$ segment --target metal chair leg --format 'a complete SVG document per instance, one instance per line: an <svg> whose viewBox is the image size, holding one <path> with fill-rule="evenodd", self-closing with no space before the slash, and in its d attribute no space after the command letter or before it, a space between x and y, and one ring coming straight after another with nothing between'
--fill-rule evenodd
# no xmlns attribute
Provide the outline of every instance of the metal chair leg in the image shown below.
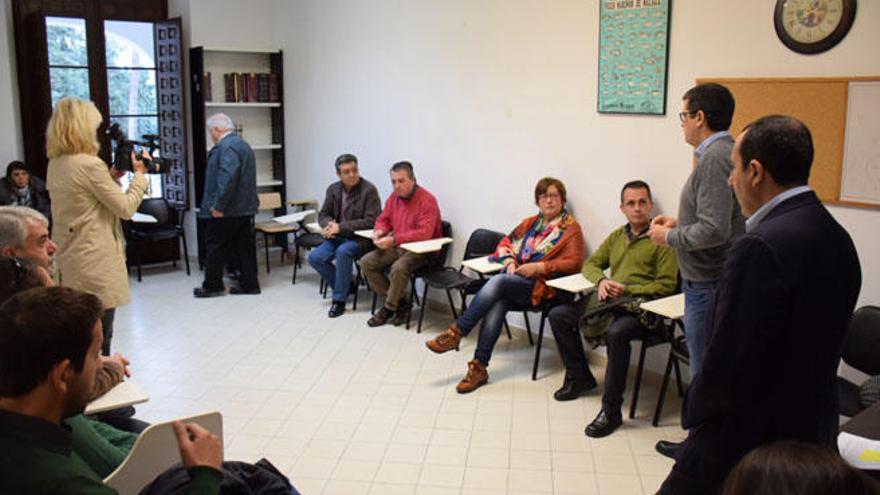
<svg viewBox="0 0 880 495"><path fill-rule="evenodd" d="M537 377L537 373L539 365L540 359L540 355L545 324L546 317L547 311L542 311L541 315L541 319L539 327L538 339L536 344L536 348L535 357L532 374L532 380L535 381Z"/></svg>
<svg viewBox="0 0 880 495"><path fill-rule="evenodd" d="M187 274L189 277L191 273L190 268L186 238L185 234L181 233L180 237L182 241L183 247L183 256L185 264Z"/></svg>
<svg viewBox="0 0 880 495"><path fill-rule="evenodd" d="M523 314L525 322L529 344L531 346L535 345L534 344L533 338L531 333L530 322L527 311L523 311Z"/></svg>
<svg viewBox="0 0 880 495"><path fill-rule="evenodd" d="M660 391L654 416L652 423L655 427L659 426L659 421L663 407L667 388L672 369L674 358L673 351L671 348L670 351L666 367L661 385Z"/></svg>
<svg viewBox="0 0 880 495"><path fill-rule="evenodd" d="M632 401L631 400L629 415L630 419L634 419L637 405L644 368L644 364L646 355L647 347L643 339L641 346L635 382L633 390Z"/></svg>
<svg viewBox="0 0 880 495"><path fill-rule="evenodd" d="M300 246L295 243L295 253L294 255L295 259L293 265L292 285L293 284L297 283L296 282L297 273L299 265L299 247Z"/></svg>
<svg viewBox="0 0 880 495"><path fill-rule="evenodd" d="M422 325L424 316L426 310L427 302L427 294L429 286L427 283L425 283L422 295L422 301L425 303L420 306L420 312L418 324L417 329L417 334L421 332Z"/></svg>
<svg viewBox="0 0 880 495"><path fill-rule="evenodd" d="M263 231L264 243L264 247L266 266L267 274L270 273L270 261L269 256L268 235L264 232Z"/></svg>

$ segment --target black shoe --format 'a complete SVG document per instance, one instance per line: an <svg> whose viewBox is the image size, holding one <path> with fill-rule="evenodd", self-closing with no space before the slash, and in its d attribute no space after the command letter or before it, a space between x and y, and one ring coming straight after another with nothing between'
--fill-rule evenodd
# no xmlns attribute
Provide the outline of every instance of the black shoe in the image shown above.
<svg viewBox="0 0 880 495"><path fill-rule="evenodd" d="M400 326L406 322L412 305L410 301L406 299L401 299L398 304L398 308L395 312L394 318L392 324L396 326Z"/></svg>
<svg viewBox="0 0 880 495"><path fill-rule="evenodd" d="M571 375L566 373L563 385L556 391L555 391L553 396L556 401L568 401L576 399L585 393L594 389L598 386L595 380L591 375L588 379L578 379Z"/></svg>
<svg viewBox="0 0 880 495"><path fill-rule="evenodd" d="M592 438L601 438L609 435L615 431L623 423L621 414L619 412L615 415L609 415L603 408L594 420L585 427L585 434Z"/></svg>
<svg viewBox="0 0 880 495"><path fill-rule="evenodd" d="M674 459L677 451L681 444L682 443L678 443L664 440L659 440L655 445L655 450L662 455L670 458Z"/></svg>
<svg viewBox="0 0 880 495"><path fill-rule="evenodd" d="M387 308L383 305L367 322L368 326L373 327L381 326L387 323L388 320L394 316L394 311Z"/></svg>
<svg viewBox="0 0 880 495"><path fill-rule="evenodd" d="M257 288L248 290L245 290L239 287L234 287L230 288L229 293L233 295L256 295L261 294L261 289Z"/></svg>
<svg viewBox="0 0 880 495"><path fill-rule="evenodd" d="M333 301L331 307L328 312L328 317L333 318L340 316L345 313L346 305L346 301Z"/></svg>
<svg viewBox="0 0 880 495"><path fill-rule="evenodd" d="M206 289L202 287L198 287L193 289L193 293L194 297L199 298L205 298L221 296L225 295L225 289L212 290Z"/></svg>

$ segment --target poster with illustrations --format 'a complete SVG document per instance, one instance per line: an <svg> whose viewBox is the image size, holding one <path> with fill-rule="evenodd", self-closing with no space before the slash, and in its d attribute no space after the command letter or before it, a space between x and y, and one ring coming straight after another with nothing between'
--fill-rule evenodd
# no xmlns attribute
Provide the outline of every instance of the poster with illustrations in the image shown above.
<svg viewBox="0 0 880 495"><path fill-rule="evenodd" d="M600 25L598 87L598 112L603 113L614 113L664 115L666 110L666 93L670 8L671 0L600 0Z"/></svg>

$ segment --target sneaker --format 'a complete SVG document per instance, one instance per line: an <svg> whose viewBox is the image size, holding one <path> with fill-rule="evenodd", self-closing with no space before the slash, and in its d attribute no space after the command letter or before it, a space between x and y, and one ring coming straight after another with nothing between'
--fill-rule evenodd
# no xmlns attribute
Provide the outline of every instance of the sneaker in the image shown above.
<svg viewBox="0 0 880 495"><path fill-rule="evenodd" d="M407 322L410 310L412 305L410 301L406 299L401 299L398 304L398 308L395 312L393 321L392 322L394 326L399 326Z"/></svg>
<svg viewBox="0 0 880 495"><path fill-rule="evenodd" d="M462 335L459 331L454 323L448 329L432 340L426 342L426 346L432 351L439 354L447 352L453 349L457 351L459 350L459 345Z"/></svg>
<svg viewBox="0 0 880 495"><path fill-rule="evenodd" d="M387 308L383 305L367 322L368 326L373 327L381 326L387 323L394 315L394 311Z"/></svg>
<svg viewBox="0 0 880 495"><path fill-rule="evenodd" d="M488 382L488 373L486 367L475 358L468 363L468 371L466 375L459 383L456 388L457 392L461 394L470 393Z"/></svg>

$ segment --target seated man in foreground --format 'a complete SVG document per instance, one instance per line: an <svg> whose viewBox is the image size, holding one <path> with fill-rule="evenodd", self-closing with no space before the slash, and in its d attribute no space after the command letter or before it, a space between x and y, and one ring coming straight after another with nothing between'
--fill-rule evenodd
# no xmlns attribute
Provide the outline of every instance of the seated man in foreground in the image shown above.
<svg viewBox="0 0 880 495"><path fill-rule="evenodd" d="M327 188L324 202L318 216L324 242L311 251L308 257L309 264L319 273L332 290L332 303L328 316L332 318L344 315L347 296L357 290L357 282L352 280L352 263L372 247L369 239L357 237L354 231L372 228L381 209L381 203L377 189L372 183L359 176L357 156L345 153L337 158L335 163L336 173L340 180L332 184Z"/></svg>
<svg viewBox="0 0 880 495"><path fill-rule="evenodd" d="M393 191L386 201L384 209L375 222L373 243L378 248L363 256L361 266L372 288L385 298L384 305L367 322L372 327L384 325L392 316L394 325L401 325L406 319L411 303L406 297L412 273L432 255L414 253L401 248L401 244L438 238L442 236L442 227L439 207L435 198L431 193L417 184L411 163L403 161L392 165L390 173ZM384 273L390 267L389 276Z"/></svg>
<svg viewBox="0 0 880 495"><path fill-rule="evenodd" d="M97 297L74 289L58 287L32 289L15 295L0 307L0 493L107 494L117 493L103 484L101 479L71 448L72 431L61 424L63 419L82 413L90 396L98 367L103 337L100 320L103 308ZM177 423L175 429L183 463L191 475L190 493L209 494L219 493L222 446L215 436L198 425Z"/></svg>
<svg viewBox="0 0 880 495"><path fill-rule="evenodd" d="M613 314L613 320L607 330L607 362L602 407L598 415L586 428L585 435L597 438L607 436L623 423L621 410L631 355L630 341L648 336L651 331L641 320L638 310L633 311L640 300L651 299L672 294L676 286L677 264L674 251L667 246L655 246L647 235L650 224L653 205L649 185L642 181L633 181L623 185L620 208L627 220L625 225L612 232L585 263L582 272L585 278L597 285L596 293L576 301L553 308L548 315L558 348L566 369L565 379L561 388L554 393L554 399L562 401L575 399L596 386L595 379L589 370L580 337L579 323L589 300L595 298L601 303L613 303L623 297L637 298L633 303L609 309ZM610 277L604 274L610 268Z"/></svg>

